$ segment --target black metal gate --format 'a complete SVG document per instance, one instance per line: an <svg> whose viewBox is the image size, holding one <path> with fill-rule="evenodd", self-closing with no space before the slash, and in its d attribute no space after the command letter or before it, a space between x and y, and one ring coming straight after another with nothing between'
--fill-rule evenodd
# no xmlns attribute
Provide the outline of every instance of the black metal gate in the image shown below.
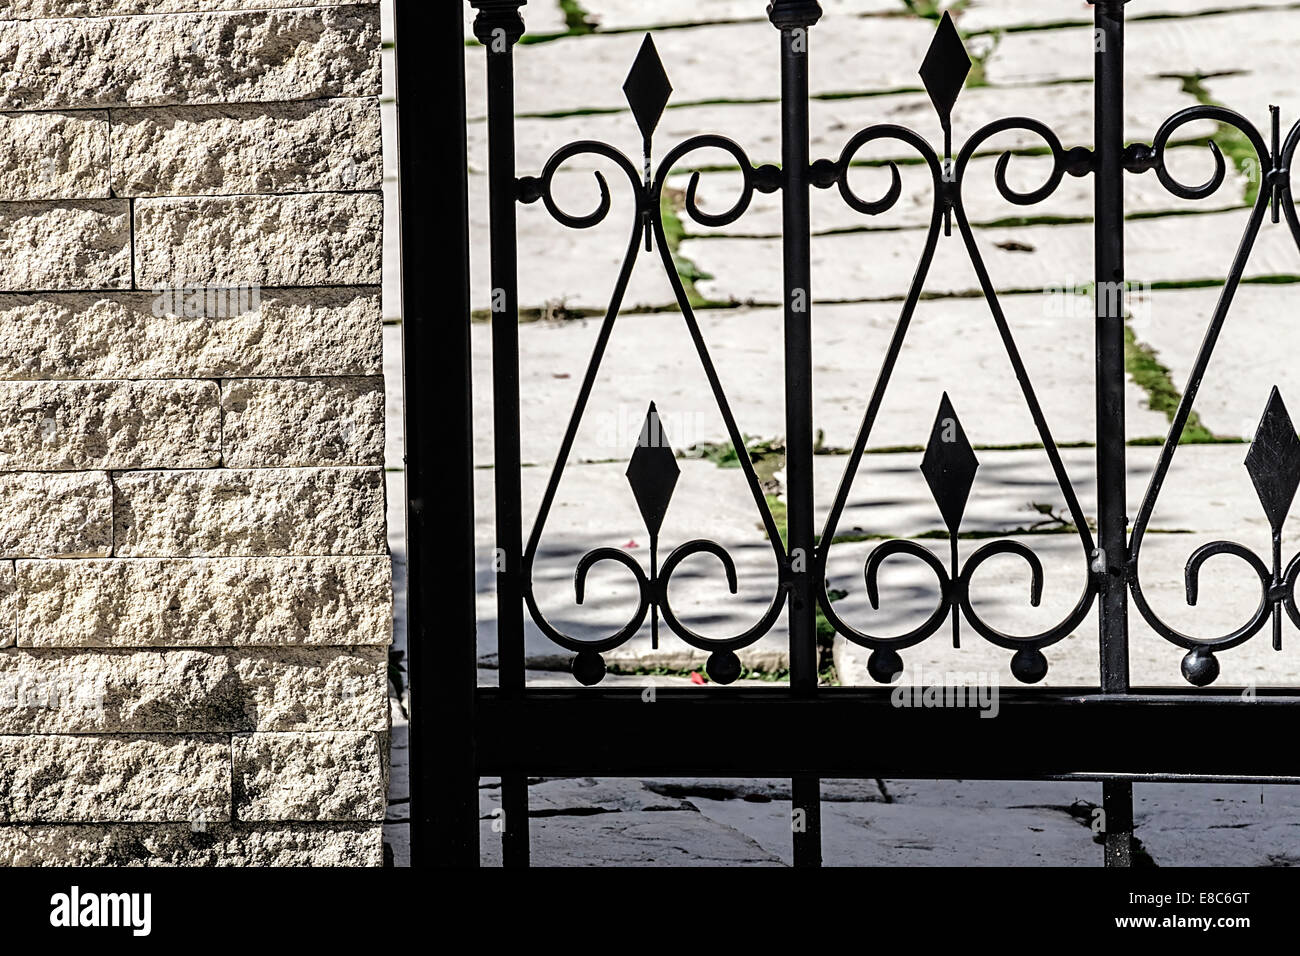
<svg viewBox="0 0 1300 956"><path fill-rule="evenodd" d="M705 134L672 146L653 167L653 133L671 89L648 36L624 88L645 143L643 164L602 143L582 140L559 148L543 170L520 176L515 165L513 48L524 32L520 0L473 0L475 34L487 50L490 152L493 387L500 688L477 688L475 655L463 24L460 4L398 0L397 35L422 37L422 53L399 55L400 111L412 726L412 849L415 862L477 865L480 828L476 789L479 776L502 777L505 864L528 864L527 774L788 776L802 827L792 827L796 865L820 863L819 789L821 777L1101 780L1106 863L1123 867L1132 861L1132 781L1300 781L1300 762L1281 728L1295 716L1300 690L1215 691L1219 655L1271 628L1273 648L1281 650L1284 615L1300 628L1295 593L1300 557L1283 564L1281 530L1300 480L1300 439L1275 388L1246 462L1273 532L1270 556L1224 540L1197 548L1185 565L1188 602L1197 602L1200 567L1216 554L1243 559L1260 579L1259 608L1239 627L1214 639L1195 639L1166 624L1145 600L1138 568L1144 534L1264 218L1300 231L1289 178L1300 123L1283 140L1276 109L1269 140L1243 116L1218 106L1192 106L1166 120L1149 145L1124 145L1124 0L1096 0L1095 147L1065 148L1048 125L1022 116L997 120L972 135L954 156L950 118L971 64L950 18L943 19L920 72L945 130L942 152L907 127L875 124L855 134L835 159L809 157L808 50L821 10L816 0L774 0L767 6L781 63L782 162L754 167L739 144ZM652 403L627 474L652 543L648 571L618 547L597 547L575 569L579 602L587 571L602 560L621 563L636 583L637 609L626 625L597 642L568 635L546 619L533 595L531 564L638 253L658 251L734 448L745 445L668 249L659 202L669 173L687 153L707 147L727 151L739 166L743 189L732 209L713 215L697 207L693 180L685 210L701 226L723 226L743 216L754 194L780 191L783 208L787 538L783 542L747 454L738 456L781 573L769 610L755 626L727 640L704 637L677 618L668 585L682 560L701 553L718 559L734 592L735 564L724 547L708 539L685 542L659 560L657 535L677 477L674 455L658 438L658 413ZM970 595L973 572L993 555L1014 554L1029 564L1035 605L1044 579L1040 557L1015 539L990 542L959 563L956 542L977 462L945 395L922 468L947 526L952 548L946 560L913 540L890 540L874 548L863 571L874 603L876 575L884 559L900 554L927 564L936 576L937 606L925 624L895 638L867 634L837 617L824 583L827 553L938 244L956 225L1079 536L1082 594L1066 617L1038 635L1006 635L980 618ZM1226 180L1226 162L1213 144L1216 172L1204 185L1182 184L1165 167L1166 146L1177 129L1205 118L1236 128L1256 151L1263 182L1145 496L1132 523L1126 513L1124 176L1152 172L1174 196L1208 198ZM1066 176L1094 177L1098 514L1094 539L993 288L963 204L964 172L982 143L1011 129L1035 134L1053 159L1049 179L1034 191L1018 192L1006 180L1009 152L997 162L996 186L1005 200L1026 207L1046 200ZM814 518L809 194L812 188L837 188L850 207L870 217L890 209L902 195L898 169L885 196L864 200L849 185L849 165L863 146L884 138L906 145L929 169L935 193L925 249L867 402L860 430L823 528ZM564 211L551 193L561 164L580 153L605 157L625 173L635 199L626 257L529 537L521 508L516 206L539 201L567 228L601 223L614 206L603 177L599 208L585 216ZM1011 673L1025 685L1041 681L1048 667L1045 649L1072 633L1098 604L1100 687L1020 690L1004 695L999 719L985 721L970 709L904 710L891 706L889 688L818 687L817 610L846 639L870 650L869 672L886 685L904 668L901 653L949 626L956 647L964 627L1011 654ZM789 616L789 687L661 690L648 708L638 689L600 688L606 652L650 625L708 653L712 681L729 685L741 672L736 652L767 634L782 613ZM1186 652L1181 667L1189 688L1133 689L1129 679L1129 601L1154 631ZM586 688L540 689L525 686L524 612L554 643L574 653L573 675ZM450 513L431 518L432 501L464 504ZM861 733L860 747L842 747L841 733ZM688 737L709 740L711 747L682 746Z"/></svg>

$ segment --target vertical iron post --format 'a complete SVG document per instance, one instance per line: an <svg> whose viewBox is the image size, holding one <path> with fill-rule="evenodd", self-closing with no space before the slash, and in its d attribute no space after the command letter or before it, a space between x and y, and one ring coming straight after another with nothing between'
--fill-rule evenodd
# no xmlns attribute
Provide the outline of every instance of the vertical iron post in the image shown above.
<svg viewBox="0 0 1300 956"><path fill-rule="evenodd" d="M498 679L502 691L522 695L525 685L525 660L522 585L522 509L520 440L519 323L516 203L515 106L513 50L525 29L520 10L527 0L469 0L478 12L473 25L475 36L486 50L487 70L488 162L490 235L491 309L495 513ZM501 794L503 862L508 867L529 865L527 782L522 774L503 777Z"/></svg>
<svg viewBox="0 0 1300 956"><path fill-rule="evenodd" d="M1124 28L1126 0L1095 0L1095 268L1097 391L1098 552L1093 563L1099 589L1101 687L1104 693L1121 694L1129 692L1126 487L1125 370L1124 137ZM1105 863L1109 866L1131 866L1132 834L1132 783L1104 783L1103 788Z"/></svg>
<svg viewBox="0 0 1300 956"><path fill-rule="evenodd" d="M817 589L812 576L814 539L811 297L811 258L808 66L809 31L823 13L817 0L772 0L768 7L769 20L781 31L781 69L785 387L786 421L786 496L788 525L790 681L795 694L814 695L818 680L818 654L816 620ZM792 825L795 866L819 866L821 861L819 779L812 775L799 775L792 779Z"/></svg>
<svg viewBox="0 0 1300 956"><path fill-rule="evenodd" d="M478 866L478 798L474 743L476 668L468 204L463 7L415 0L397 0L395 12L400 183L400 219L408 580L408 661L412 707L410 725L411 855L412 865ZM402 56L402 39L412 41Z"/></svg>

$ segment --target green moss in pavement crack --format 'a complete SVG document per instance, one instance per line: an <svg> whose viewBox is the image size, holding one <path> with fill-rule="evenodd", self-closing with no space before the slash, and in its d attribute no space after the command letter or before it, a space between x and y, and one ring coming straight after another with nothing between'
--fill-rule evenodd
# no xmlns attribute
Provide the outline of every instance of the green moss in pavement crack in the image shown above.
<svg viewBox="0 0 1300 956"><path fill-rule="evenodd" d="M564 15L566 27L570 36L586 35L595 32L595 24L590 15L581 5L579 0L558 0L560 8Z"/></svg>
<svg viewBox="0 0 1300 956"><path fill-rule="evenodd" d="M661 199L661 218L668 249L691 308L697 310L711 307L715 305L700 293L696 286L696 281L713 279L713 276L701 270L689 259L681 255L678 251L682 242L686 237L686 231L679 213L679 209L684 209L685 193L679 190L664 189Z"/></svg>
<svg viewBox="0 0 1300 956"><path fill-rule="evenodd" d="M788 522L786 505L783 499L776 494L770 493L764 496L783 544L788 546Z"/></svg>
<svg viewBox="0 0 1300 956"><path fill-rule="evenodd" d="M785 459L785 447L783 439L762 439L751 436L744 436L745 450L760 482L768 485L772 482L774 473L783 467ZM732 442L699 442L679 453L679 458L708 460L721 468L740 468L740 461Z"/></svg>
<svg viewBox="0 0 1300 956"><path fill-rule="evenodd" d="M1154 349L1137 339L1135 332L1127 322L1125 328L1125 366L1130 377L1147 395L1149 407L1154 411L1164 413L1171 424L1182 397L1172 380L1169 368L1161 363ZM1180 438L1180 444L1216 443L1220 441L1201 421L1197 412L1192 409Z"/></svg>
<svg viewBox="0 0 1300 956"><path fill-rule="evenodd" d="M826 617L819 602L816 612L816 629L819 655L818 664L819 684L826 686L839 686L839 680L833 657L834 640L836 633L835 628ZM848 596L848 592L843 590L827 588L826 595L832 603Z"/></svg>
<svg viewBox="0 0 1300 956"><path fill-rule="evenodd" d="M940 19L945 10L955 17L959 16L961 12L968 4L970 0L951 0L947 3L943 3L942 0L901 0L907 11L916 16L927 19L936 20Z"/></svg>
<svg viewBox="0 0 1300 956"><path fill-rule="evenodd" d="M987 65L1000 43L1003 35L1000 30L986 34L988 41L987 46L975 52L968 51L971 61L971 68L965 82L966 88L971 89L989 86L987 78Z"/></svg>
<svg viewBox="0 0 1300 956"><path fill-rule="evenodd" d="M1219 122L1218 129L1212 139L1228 161L1246 179L1243 197L1246 204L1253 205L1258 197L1262 181L1261 161L1248 137L1234 126ZM1202 105L1221 106L1213 97L1204 83L1210 74L1175 74L1171 76L1182 81L1182 91L1195 98Z"/></svg>

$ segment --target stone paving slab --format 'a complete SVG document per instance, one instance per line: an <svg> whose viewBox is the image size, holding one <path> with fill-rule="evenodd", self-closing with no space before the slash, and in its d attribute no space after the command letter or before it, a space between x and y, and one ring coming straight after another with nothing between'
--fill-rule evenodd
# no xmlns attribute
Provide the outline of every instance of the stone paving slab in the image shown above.
<svg viewBox="0 0 1300 956"><path fill-rule="evenodd" d="M1134 785L1135 834L1157 866L1264 866L1293 865L1300 856L1300 790L1294 787L1234 784L1138 783ZM946 781L886 781L883 785L897 805L922 804L941 807L988 808L1043 807L1072 810L1080 821L1091 822L1091 810L1101 804L1101 784L1093 782Z"/></svg>
<svg viewBox="0 0 1300 956"><path fill-rule="evenodd" d="M1135 283L1190 283L1223 278L1230 265L1230 255L1244 228L1245 210L1235 209L1225 212L1139 220L1128 223L1128 279ZM812 241L813 291L814 300L902 299L907 293L926 238L923 229L898 232L819 236ZM1093 228L1091 224L981 229L975 238L995 289L1003 291L1078 287L1092 270ZM701 293L710 299L762 304L779 302L782 291L780 268L754 269L754 262L781 262L779 240L710 238L686 240L679 252L712 278L696 282ZM940 242L923 290L948 295L975 295L981 287L962 241ZM1245 273L1246 277L1292 276L1300 265L1289 230L1263 231Z"/></svg>
<svg viewBox="0 0 1300 956"><path fill-rule="evenodd" d="M1256 126L1267 139L1270 134L1271 122L1268 106L1275 105L1282 111L1280 115L1284 138L1289 130L1300 118L1300 69L1269 69L1265 67L1234 75L1207 77L1203 84L1212 99L1242 114ZM1248 59L1242 66L1254 66Z"/></svg>
<svg viewBox="0 0 1300 956"><path fill-rule="evenodd" d="M553 815L529 819L531 866L729 866L780 865L780 859L739 830L720 823L692 808L683 810L641 810ZM480 865L492 867L501 866L501 845L499 831L492 831L493 819L484 819L480 836Z"/></svg>
<svg viewBox="0 0 1300 956"><path fill-rule="evenodd" d="M1134 785L1135 832L1152 858L1161 866L1295 866L1300 860L1300 790L1286 786L1182 784L1138 784Z"/></svg>
<svg viewBox="0 0 1300 956"><path fill-rule="evenodd" d="M829 866L1101 866L1102 850L1092 842L1092 831L1068 814L1059 810L983 808L972 810L951 806L902 806L877 803L826 803L821 807L823 864ZM708 818L744 833L788 865L792 865L790 805L776 802L764 804L691 798Z"/></svg>
<svg viewBox="0 0 1300 956"><path fill-rule="evenodd" d="M968 137L987 124L1006 117L1026 116L1040 120L1053 129L1065 148L1092 144L1093 100L1091 84L1069 83L1034 87L978 87L964 90L954 112L954 152L959 152ZM875 124L896 124L915 130L937 150L942 150L942 129L927 93L917 91L814 100L810 103L810 147L813 158L837 158L855 132ZM673 106L666 110L654 138L656 164L674 146L700 133L715 133L735 140L754 164L780 162L780 107L773 90L771 102ZM553 153L569 143L589 139L606 142L623 152L640 169L643 142L625 100L608 107L616 112L568 116L522 116L515 122L520 173L539 174ZM1126 103L1126 138L1148 142L1166 117L1197 102L1174 79L1139 84L1132 103ZM1005 149L1039 149L1045 146L1040 136L1028 131L1008 130L984 142L981 153L998 153ZM917 150L895 140L883 140L864 148L855 158L916 160ZM469 152L474 168L486 168L487 126L480 113L468 126ZM679 168L734 165L734 160L719 151L700 150L681 157ZM1200 120L1181 129L1176 143L1214 134L1215 123ZM565 170L614 169L607 161L583 154L567 161ZM1036 188L1043 179L1029 169L1021 176L1015 163L1010 173L1014 180ZM609 176L616 196L627 187L624 177ZM583 208L594 207L595 191L589 183ZM727 87L722 86L709 99L716 99ZM544 111L558 114L557 106ZM909 86L919 86L915 76Z"/></svg>
<svg viewBox="0 0 1300 956"><path fill-rule="evenodd" d="M547 306L604 311L609 306L618 276L630 249L634 212L627 180L609 179L617 205L604 222L584 230L569 229L554 221L541 204L520 208L517 245L519 261L519 296L522 309L536 309ZM471 276L471 308L485 315L490 309L492 297L488 189L485 175L470 175ZM677 301L658 250L648 253L638 244L637 260L621 305L627 310L674 306ZM596 208L600 193L590 174L557 178L555 197L562 209L584 215ZM399 299L396 286L385 301L385 315L393 314L388 306Z"/></svg>
<svg viewBox="0 0 1300 956"><path fill-rule="evenodd" d="M1066 811L1073 807L1083 808L1100 805L1102 798L1102 784L1093 781L941 780L908 780L886 779L879 784L895 806L946 807L972 811L991 808L1012 809L1034 809Z"/></svg>
<svg viewBox="0 0 1300 956"><path fill-rule="evenodd" d="M1193 407L1205 425L1220 436L1253 437L1274 384L1293 410L1300 410L1300 372L1289 351L1275 347L1300 299L1300 285L1245 285L1238 289ZM1130 322L1138 338L1156 351L1160 362L1170 368L1170 377L1180 392L1186 389L1199 348L1222 293L1220 288L1163 290L1152 293L1149 308L1138 311Z"/></svg>
<svg viewBox="0 0 1300 956"><path fill-rule="evenodd" d="M780 34L765 21L702 26L656 33L655 42L678 103L725 98L729 100L774 99L779 93ZM516 109L521 113L550 113L627 107L622 87L644 38L639 32L568 38L516 48ZM933 22L909 17L885 18L843 17L825 21L811 32L810 92L814 94L852 90L920 89L917 73L934 33ZM467 49L467 85L471 116L482 115L474 106L485 102L484 49L475 47ZM766 64L765 68L737 71L735 63ZM888 56L868 54L872 51L890 51Z"/></svg>
<svg viewBox="0 0 1300 956"><path fill-rule="evenodd" d="M1288 819L1265 820L1243 824L1235 821L1202 827L1171 827L1155 822L1139 827L1136 832L1146 851L1163 866L1208 867L1293 867L1300 863L1300 826L1293 812Z"/></svg>
<svg viewBox="0 0 1300 956"><path fill-rule="evenodd" d="M783 802L788 804L792 797L790 778L765 778L759 779L726 777L712 778L693 778L687 779L650 778L640 781L652 790L666 796L679 796L693 802L698 798L718 801L735 800L756 803ZM886 802L888 798L876 779L822 779L820 792L823 802Z"/></svg>
<svg viewBox="0 0 1300 956"><path fill-rule="evenodd" d="M1093 835L1094 812L1101 801L1101 783L1088 781L826 780L822 781L823 858L826 865L1101 865L1102 852ZM661 863L724 859L729 865L792 864L789 781L784 779L571 779L535 780L529 789L534 864L578 865L605 859ZM1299 789L1281 786L1138 783L1134 787L1135 834L1156 865L1291 866L1300 856ZM500 835L490 829L497 809L498 781L484 780L482 788L484 823L481 848L485 865L500 865ZM595 846L600 838L613 841L610 851Z"/></svg>
<svg viewBox="0 0 1300 956"><path fill-rule="evenodd" d="M955 299L920 303L867 446L872 449L922 445L926 441L943 391L948 390L972 441L986 446L1037 442L1038 436L987 305L982 300ZM626 460L634 449L649 402L656 401L665 434L675 450L725 439L727 433L683 320L678 314L622 315L616 322L570 461ZM1092 301L1082 296L1044 298L1042 294L1005 297L1004 311L1054 437L1060 443L1095 440ZM852 446L899 314L897 302L817 306L814 310L814 418L828 448ZM697 317L741 433L770 439L784 434L782 367L783 318L780 309L703 310ZM521 447L524 462L549 463L555 459L599 330L599 320L525 324L521 329ZM490 328L474 326L475 460L480 466L492 463ZM1129 432L1134 436L1164 435L1166 417L1145 408L1144 394L1135 387L1128 391ZM400 462L396 418L390 418L389 463Z"/></svg>
<svg viewBox="0 0 1300 956"><path fill-rule="evenodd" d="M638 780L626 778L605 778L578 777L548 779L532 782L528 788L529 815L551 816L577 812L622 813L689 811L693 809L685 800L657 793ZM501 793L499 786L480 787L480 816L486 818L500 815Z"/></svg>
<svg viewBox="0 0 1300 956"><path fill-rule="evenodd" d="M1093 19L1092 7L1082 2L1044 3L1039 0L970 0L956 15L957 26L964 32L1030 27L1066 23L1092 24ZM1136 26L1146 17L1191 17L1198 14L1228 11L1295 7L1295 0L1142 0L1140 6L1131 9L1128 14L1129 23Z"/></svg>
<svg viewBox="0 0 1300 956"><path fill-rule="evenodd" d="M658 0L650 4L642 0L584 0L583 7L600 30L626 30L707 22L734 21L766 21L765 5L759 0ZM900 14L906 10L902 0L822 0L823 22L844 15Z"/></svg>
<svg viewBox="0 0 1300 956"><path fill-rule="evenodd" d="M1139 77L1236 72L1246 66L1256 72L1275 71L1282 75L1295 74L1293 40L1300 28L1300 10L1290 9L1133 21L1126 26L1126 55L1131 83ZM1094 56L1090 26L1005 33L987 61L986 74L990 84L1037 83L1092 77ZM1139 91L1145 85L1134 81L1130 88ZM1224 42L1231 37L1243 38L1243 42Z"/></svg>

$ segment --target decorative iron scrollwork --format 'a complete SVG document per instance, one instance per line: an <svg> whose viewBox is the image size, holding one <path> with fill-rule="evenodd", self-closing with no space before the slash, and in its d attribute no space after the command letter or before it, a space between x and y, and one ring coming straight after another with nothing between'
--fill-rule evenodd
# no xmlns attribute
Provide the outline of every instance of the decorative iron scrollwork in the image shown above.
<svg viewBox="0 0 1300 956"><path fill-rule="evenodd" d="M898 167L890 162L891 186L877 201L863 201L848 186L848 171L855 154L868 143L885 138L901 141L917 151L931 172L935 199L925 246L820 539L816 565L822 613L839 634L871 651L867 669L874 680L885 683L895 680L904 667L899 651L928 639L951 617L954 647L959 646L962 617L983 639L1013 652L1012 675L1024 683L1040 682L1048 670L1042 649L1067 637L1084 620L1095 598L1095 586L1087 567L1095 544L1023 363L964 210L961 193L969 160L991 136L1015 128L1041 136L1054 161L1046 183L1031 192L1014 191L1005 178L1012 153L1003 153L995 167L997 190L1011 203L1030 206L1053 195L1065 174L1083 175L1091 168L1086 150L1064 150L1056 134L1039 121L1022 117L999 119L972 134L954 161L951 156L951 114L971 64L950 17L944 14L920 72L945 133L942 159L924 138L905 128L889 125L870 126L854 135L833 165L839 190L850 207L866 215L879 215L895 205L902 192ZM958 530L978 463L945 392L921 468L950 533L950 565L913 540L893 540L878 546L868 556L864 570L870 605L879 608L878 575L884 560L895 555L909 555L928 565L936 574L940 598L929 618L913 630L895 637L873 636L845 622L831 604L825 572L835 533L925 283L942 228L946 236L954 217L985 298L1080 539L1085 567L1083 591L1073 610L1054 626L1036 635L1008 635L985 622L973 607L971 582L978 567L999 554L1022 557L1030 568L1030 605L1039 606L1045 578L1041 561L1029 548L1011 539L982 545L961 567L958 560Z"/></svg>
<svg viewBox="0 0 1300 956"><path fill-rule="evenodd" d="M929 638L950 620L954 647L960 646L962 623L988 642L1012 652L1011 673L1025 684L1042 680L1049 666L1043 650L1069 636L1088 614L1105 580L1126 581L1138 610L1158 634L1187 650L1182 673L1194 685L1210 684L1219 674L1217 652L1239 645L1272 621L1274 647L1281 648L1282 611L1300 628L1295 592L1300 575L1300 554L1283 567L1280 533L1300 481L1300 438L1275 388L1245 462L1273 531L1273 550L1269 562L1237 542L1215 541L1195 550L1185 565L1185 588L1191 606L1200 598L1200 571L1209 559L1227 554L1245 561L1261 581L1261 603L1247 622L1221 636L1198 639L1169 626L1152 610L1143 593L1138 571L1141 547L1157 500L1255 240L1271 205L1274 222L1284 216L1299 247L1300 223L1292 196L1291 165L1300 142L1300 123L1282 140L1276 108L1273 112L1272 147L1247 119L1224 107L1204 105L1177 112L1158 129L1150 145L1135 143L1123 151L1122 167L1133 173L1153 172L1170 194L1192 200L1212 196L1227 180L1227 163L1217 145L1209 143L1215 171L1201 184L1181 183L1167 167L1168 145L1176 132L1194 121L1211 120L1237 129L1255 149L1264 181L1127 543L1127 564L1107 569L1038 400L967 216L962 195L970 162L993 136L1013 130L1034 135L1044 147L1052 165L1041 185L1025 191L1012 187L1007 175L1014 152L1003 152L994 164L994 186L1008 203L1031 206L1051 198L1066 175L1081 177L1097 172L1098 155L1082 145L1067 149L1049 126L1028 117L1001 118L973 132L953 157L952 117L972 64L949 14L944 15L919 71L944 131L941 152L911 129L891 124L870 125L851 136L835 159L819 159L798 172L815 188L837 188L848 207L869 217L894 209L904 190L897 162L887 162L890 184L876 199L858 196L848 178L863 148L888 139L916 152L931 176L934 197L925 243L814 553L812 571L822 614L840 636L871 650L868 671L879 683L893 681L904 667L900 652ZM740 675L737 652L771 630L793 585L791 560L765 498L666 241L661 206L666 179L685 156L699 149L722 150L733 159L740 177L737 198L722 212L707 212L698 205L699 172L690 175L684 209L694 223L714 228L734 223L749 210L755 192L770 193L787 186L789 172L770 165L754 166L738 144L717 134L696 135L676 145L653 167L653 137L673 90L652 39L647 34L623 88L644 143L641 168L616 148L597 141L576 141L554 152L539 176L519 178L516 195L524 203L541 201L557 223L581 230L605 222L614 204L605 175L595 172L598 200L586 214L564 211L554 197L554 177L569 160L583 154L606 158L626 175L635 200L628 246L524 554L522 594L533 619L550 640L577 653L573 673L585 684L597 683L606 672L602 653L627 642L650 620L651 640L657 646L660 621L687 644L710 652L708 671L721 684ZM892 638L870 634L845 622L832 605L825 576L829 552L942 236L951 235L954 221L1062 496L1082 550L1082 592L1072 608L1051 628L1029 635L1007 634L988 624L973 607L973 579L978 569L997 555L1017 556L1028 566L1030 605L1040 606L1045 581L1042 562L1028 546L1009 538L987 543L959 561L960 526L980 463L947 395L943 395L921 468L949 534L948 561L913 540L889 540L868 553L863 570L868 601L879 608L881 567L891 558L909 556L933 570L938 588L937 604L923 624ZM759 622L730 638L709 638L693 630L674 613L669 596L670 579L682 562L701 553L717 557L733 595L737 590L735 562L720 544L700 538L675 547L659 568L659 532L680 473L652 402L627 477L651 538L649 571L623 550L605 547L585 553L575 570L575 598L582 604L588 573L599 562L615 562L630 571L638 604L626 623L600 639L585 640L563 633L543 616L533 594L532 569L551 508L641 247L658 253L774 554L779 584ZM814 4L792 0L771 4L773 22L788 32L815 22Z"/></svg>
<svg viewBox="0 0 1300 956"><path fill-rule="evenodd" d="M630 640L650 617L652 645L658 647L659 621L685 642L710 654L706 667L711 678L722 685L737 680L742 670L735 651L757 641L772 628L786 602L787 554L711 358L667 244L660 208L663 190L673 168L687 153L706 148L723 149L738 162L742 175L741 194L729 210L716 214L705 213L697 204L698 173L690 179L685 210L696 223L716 227L735 221L747 211L755 191L770 192L780 187L779 171L769 166L754 168L739 145L724 137L709 134L692 137L670 150L652 174L653 137L672 89L652 39L646 35L623 89L643 139L644 162L642 172L617 148L595 141L577 141L554 152L539 178L521 178L518 188L521 201L541 200L554 219L572 229L590 228L605 220L612 208L611 192L601 172L595 174L601 198L592 213L577 216L561 209L553 198L554 176L567 161L582 153L611 159L627 176L635 196L635 217L629 244L535 522L524 551L522 593L533 620L550 641L577 653L572 671L581 684L598 684L607 670L601 654ZM616 320L643 240L647 251L657 247L685 323L771 545L781 583L761 619L741 633L727 638L710 638L691 629L674 611L669 594L673 574L687 558L706 553L719 559L731 594L738 590L736 566L730 554L718 543L698 538L676 547L658 567L659 534L680 471L652 401L626 474L651 540L649 573L625 550L603 546L583 555L575 571L575 598L583 604L588 573L599 562L614 562L628 569L636 586L637 606L625 624L601 639L587 640L564 633L547 619L535 599L532 572L543 531Z"/></svg>
<svg viewBox="0 0 1300 956"><path fill-rule="evenodd" d="M1295 587L1300 571L1300 554L1282 569L1281 531L1300 480L1300 440L1278 389L1274 385L1245 463L1270 525L1272 541L1271 560L1266 561L1246 546L1230 541L1213 541L1196 549L1187 561L1184 573L1187 604L1197 606L1201 598L1200 577L1202 567L1213 557L1229 555L1244 561L1260 580L1260 603L1248 620L1224 634L1206 638L1189 635L1172 626L1157 614L1143 593L1139 561L1148 526L1251 253L1271 205L1274 223L1284 214L1299 247L1300 228L1291 194L1290 165L1300 134L1299 122L1281 146L1279 110L1272 108L1272 149L1256 126L1240 114L1224 107L1204 105L1181 110L1159 127L1150 149L1150 163L1162 185L1175 196L1194 201L1212 196L1226 181L1227 166L1219 147L1210 140L1215 172L1203 183L1191 186L1176 179L1166 165L1169 140L1176 131L1196 120L1212 120L1238 130L1252 146L1262 175L1261 186L1226 280L1134 523L1129 545L1128 583L1136 606L1150 627L1166 640L1187 650L1180 667L1185 680L1203 687L1215 681L1221 672L1216 653L1238 646L1258 634L1271 619L1274 650L1282 650L1282 611L1300 628L1300 612L1296 610Z"/></svg>

